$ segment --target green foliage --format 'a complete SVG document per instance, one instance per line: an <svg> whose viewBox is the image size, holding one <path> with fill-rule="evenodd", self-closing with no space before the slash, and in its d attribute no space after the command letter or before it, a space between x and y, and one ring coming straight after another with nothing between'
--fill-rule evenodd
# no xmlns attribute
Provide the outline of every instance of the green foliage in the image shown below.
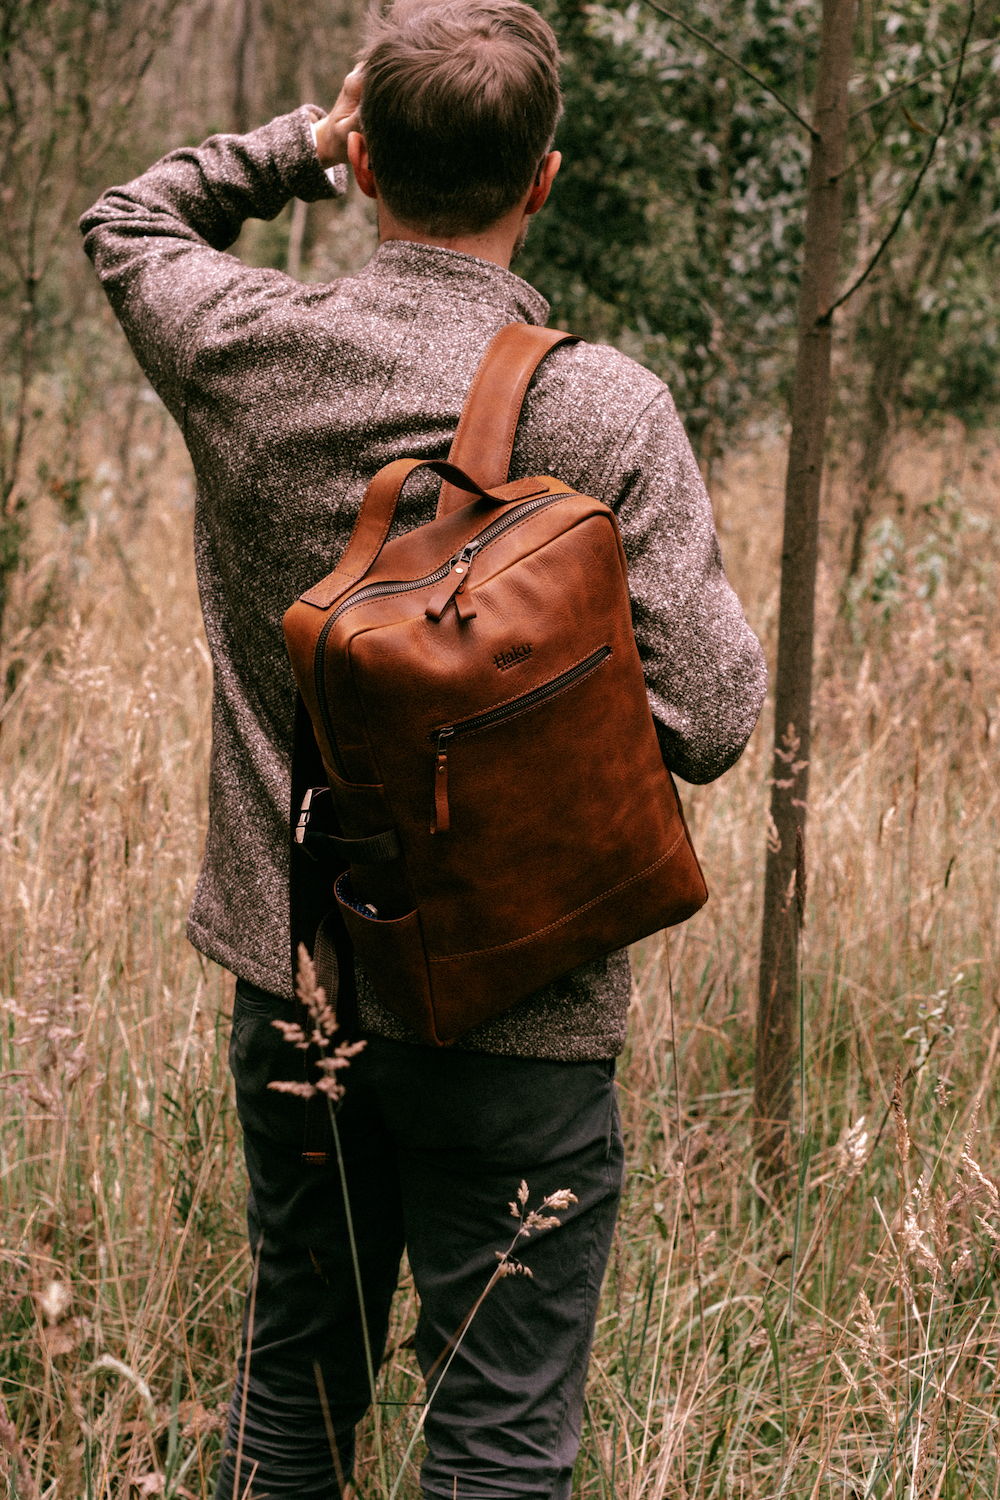
<svg viewBox="0 0 1000 1500"><path fill-rule="evenodd" d="M1000 340L997 333L996 283L1000 270L995 255L984 255L978 265L970 255L964 262L957 256L953 274L927 301L926 311L921 308L913 360L901 392L902 407L924 421L952 414L973 429L988 424L1000 402Z"/></svg>
<svg viewBox="0 0 1000 1500"><path fill-rule="evenodd" d="M959 489L949 486L915 511L909 537L904 533L904 515L882 517L869 534L862 567L848 585L845 602L847 615L857 629L863 629L870 616L887 623L907 601L920 604L927 615L932 616L943 600L943 608L950 608L954 592L964 584L985 600L996 588L991 546L996 529L989 517L969 507Z"/></svg>
<svg viewBox="0 0 1000 1500"><path fill-rule="evenodd" d="M705 458L718 451L723 437L786 387L792 355L809 138L776 100L697 39L660 21L650 9L634 2L624 12L602 5L549 10L563 49L566 110L556 141L566 160L550 206L527 244L522 270L551 300L554 319L614 341L665 376L674 391L692 437L703 440ZM754 10L730 0L715 0L691 12L699 30L793 100L814 66L818 43L816 7L763 0Z"/></svg>
<svg viewBox="0 0 1000 1500"><path fill-rule="evenodd" d="M625 7L541 0L563 46L566 111L555 141L565 160L549 206L534 227L519 268L551 301L554 321L620 345L667 378L705 462L750 418L784 403L791 385L809 135L763 84L807 117L818 48L819 5L811 0L701 1L676 7L704 41L637 0ZM849 286L887 235L930 150L934 157L879 269L839 318L859 367L840 409L845 428L854 428L866 405L900 404L919 417L947 414L982 423L1000 395L996 262L1000 204L996 122L1000 107L996 15L989 9L972 30L961 74L956 66L969 11L950 0L863 7L858 29L843 284ZM946 132L934 143L953 85L960 78Z"/></svg>
<svg viewBox="0 0 1000 1500"><path fill-rule="evenodd" d="M974 22L963 57L962 39L971 18L968 5L911 0L907 5L889 5L876 12L859 54L862 75L857 93L870 101L886 98L858 118L857 166L853 175L855 247L864 259L887 228L925 161L930 164L892 246L862 295L856 313L856 352L869 365L868 410L864 418L867 467L877 474L879 463L870 453L887 424L882 409L911 413L921 419L953 415L970 425L982 425L1000 397L1000 350L997 345L997 261L1000 250L1000 166L995 135L1000 109L1000 55L995 7L984 8ZM901 94L894 92L909 79L917 80Z"/></svg>

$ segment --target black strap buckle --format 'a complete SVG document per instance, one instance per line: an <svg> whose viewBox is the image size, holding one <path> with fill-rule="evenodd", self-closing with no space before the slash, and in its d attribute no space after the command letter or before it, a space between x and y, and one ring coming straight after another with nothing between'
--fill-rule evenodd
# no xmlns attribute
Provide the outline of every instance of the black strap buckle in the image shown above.
<svg viewBox="0 0 1000 1500"><path fill-rule="evenodd" d="M329 792L329 786L315 786L307 789L303 798L298 818L294 832L294 841L301 845L305 843L307 828L310 820L312 803L315 797Z"/></svg>

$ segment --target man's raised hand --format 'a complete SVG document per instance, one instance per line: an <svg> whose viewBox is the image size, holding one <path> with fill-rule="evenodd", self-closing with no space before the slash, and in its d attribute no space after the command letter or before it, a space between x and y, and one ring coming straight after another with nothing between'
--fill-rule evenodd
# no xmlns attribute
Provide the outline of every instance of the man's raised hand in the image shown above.
<svg viewBox="0 0 1000 1500"><path fill-rule="evenodd" d="M332 112L315 125L317 149L321 164L325 168L348 163L347 137L350 133L359 129L359 109L363 79L363 67L359 63L346 77Z"/></svg>

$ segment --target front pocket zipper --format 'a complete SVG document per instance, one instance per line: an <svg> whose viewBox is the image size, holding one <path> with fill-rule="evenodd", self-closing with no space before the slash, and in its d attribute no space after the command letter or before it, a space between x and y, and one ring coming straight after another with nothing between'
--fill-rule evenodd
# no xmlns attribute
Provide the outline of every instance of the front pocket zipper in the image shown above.
<svg viewBox="0 0 1000 1500"><path fill-rule="evenodd" d="M443 726L433 731L430 738L437 743L434 778L434 809L430 830L432 834L450 831L450 811L448 797L448 747L454 738L478 731L491 728L537 706L577 683L606 661L612 655L610 646L604 646L553 679L508 702L453 724Z"/></svg>
<svg viewBox="0 0 1000 1500"><path fill-rule="evenodd" d="M314 657L314 677L319 711L338 775L345 781L349 781L336 741L325 684L325 650L331 628L341 616L356 605L376 598L414 591L445 580L456 564L462 561L470 565L472 558L525 516L571 494L571 490L554 495L546 495L520 504L489 525L459 552L432 573L415 580L388 581L363 587L343 601L333 612L322 628L316 645Z"/></svg>

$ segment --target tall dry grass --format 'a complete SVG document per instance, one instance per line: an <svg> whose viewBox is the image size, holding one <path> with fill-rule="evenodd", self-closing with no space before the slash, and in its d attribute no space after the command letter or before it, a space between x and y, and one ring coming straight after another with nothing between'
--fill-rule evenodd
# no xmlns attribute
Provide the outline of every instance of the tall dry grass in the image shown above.
<svg viewBox="0 0 1000 1500"><path fill-rule="evenodd" d="M997 455L950 433L904 452L893 475L899 510L873 533L864 578L841 609L838 532L850 506L834 475L827 500L803 986L803 1098L789 1137L786 1178L765 1181L753 1164L750 1125L755 960L770 726L762 723L740 765L719 784L688 793L713 900L686 928L640 947L629 1050L619 1072L629 1176L593 1357L576 1490L587 1497L988 1496L1000 1495L996 1249L1000 1239L995 1130L1000 1011L997 1000ZM56 501L35 522L33 566L19 581L1 667L8 689L0 730L0 992L4 1009L0 1145L0 1463L13 1493L56 1497L209 1496L247 1277L239 1140L224 1059L231 981L186 947L182 923L204 836L209 678L190 561L192 490L180 441L136 386L126 433L120 389L80 429L86 517L69 523ZM726 563L753 622L773 647L782 473L781 443L763 438L727 463L716 500ZM395 1474L421 1407L409 1337L417 1313L412 1284L403 1278L381 1380L382 1429ZM356 1480L360 1495L378 1493L372 1428L363 1431ZM490 1293L523 1300L541 1293L519 1277ZM400 1493L419 1494L412 1468Z"/></svg>

